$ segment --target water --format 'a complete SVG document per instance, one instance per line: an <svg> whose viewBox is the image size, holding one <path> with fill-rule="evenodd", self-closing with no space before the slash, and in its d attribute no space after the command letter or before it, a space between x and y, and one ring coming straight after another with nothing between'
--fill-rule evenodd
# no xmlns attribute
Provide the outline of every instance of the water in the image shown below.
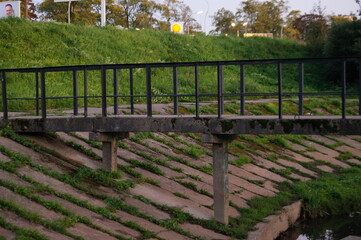
<svg viewBox="0 0 361 240"><path fill-rule="evenodd" d="M298 223L293 227L286 232L281 235L277 240L339 240L351 235L361 237L361 214L356 214L353 216L341 216L325 218L321 218L312 220L303 221Z"/></svg>

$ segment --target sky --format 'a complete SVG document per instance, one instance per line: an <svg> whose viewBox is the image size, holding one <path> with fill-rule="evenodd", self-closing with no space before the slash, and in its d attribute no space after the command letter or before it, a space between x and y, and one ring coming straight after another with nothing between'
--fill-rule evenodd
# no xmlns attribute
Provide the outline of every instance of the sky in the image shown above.
<svg viewBox="0 0 361 240"><path fill-rule="evenodd" d="M233 12L235 12L235 9L239 8L242 0L183 0L183 2L191 8L193 12L193 16L202 26L204 32L208 32L213 29L211 16L215 14L219 9L224 8ZM355 14L358 7L355 0L321 0L321 6L326 8L325 10L326 14L345 15L349 15L351 11ZM313 8L315 4L317 5L319 0L288 0L288 6L291 8L288 10L299 10L303 13L309 13ZM198 12L203 11L203 14Z"/></svg>

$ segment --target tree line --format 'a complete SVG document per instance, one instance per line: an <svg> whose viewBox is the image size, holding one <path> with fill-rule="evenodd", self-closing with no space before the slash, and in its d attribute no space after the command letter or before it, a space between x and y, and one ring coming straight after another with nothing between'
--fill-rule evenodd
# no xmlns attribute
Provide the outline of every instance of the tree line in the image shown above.
<svg viewBox="0 0 361 240"><path fill-rule="evenodd" d="M307 41L315 37L313 33L318 32L322 37L332 21L345 21L345 18L336 16L328 17L325 14L320 2L316 5L310 13L304 14L297 10L290 10L286 0L270 0L266 1L254 0L245 0L240 2L239 7L233 11L222 8L212 15L212 23L215 28L211 33L215 35L234 34L240 35L245 32L262 33L273 33L274 36L290 38L296 40ZM170 26L171 22L184 22L185 29L189 29L191 33L201 31L201 26L193 17L192 11L188 5L184 4L182 0L106 0L107 7L106 12L108 25L120 26L124 28L153 29L164 31L170 31ZM38 19L42 20L62 22L67 22L68 18L68 2L54 2L54 0L45 0L36 6L32 0L21 0L22 15L34 20ZM92 25L100 25L100 0L80 0L71 3L71 22L75 24ZM357 4L361 7L361 0L355 0ZM361 17L361 10L358 11Z"/></svg>
<svg viewBox="0 0 361 240"><path fill-rule="evenodd" d="M164 31L169 31L171 22L183 22L185 28L193 32L201 30L201 26L192 16L192 12L189 6L184 4L182 0L106 0L106 17L107 25L118 26L129 29L154 29ZM21 6L22 16L27 16L26 18L33 20L40 20L62 22L68 22L68 2L54 2L54 0L44 0L39 4L35 5L32 0L21 0ZM81 0L71 2L71 23L83 25L100 25L101 17L100 8L101 0Z"/></svg>

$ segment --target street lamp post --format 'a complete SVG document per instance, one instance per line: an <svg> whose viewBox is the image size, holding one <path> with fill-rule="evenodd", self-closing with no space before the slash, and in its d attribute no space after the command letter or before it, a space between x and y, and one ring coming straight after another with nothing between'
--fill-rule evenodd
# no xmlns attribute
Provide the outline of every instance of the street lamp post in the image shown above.
<svg viewBox="0 0 361 240"><path fill-rule="evenodd" d="M239 36L239 28L237 27L236 30L236 34L238 38ZM237 25L236 23L232 22L231 25L232 27L236 27Z"/></svg>
<svg viewBox="0 0 361 240"><path fill-rule="evenodd" d="M101 26L105 26L106 24L106 2L105 0L101 0Z"/></svg>
<svg viewBox="0 0 361 240"><path fill-rule="evenodd" d="M205 14L204 21L204 30L205 34L207 34L206 29L206 20L208 15L209 9L209 4L208 0L205 0L205 1L207 4L207 10Z"/></svg>
<svg viewBox="0 0 361 240"><path fill-rule="evenodd" d="M280 35L281 39L283 39L284 31L284 27L286 27L286 25L282 25L281 28L281 34Z"/></svg>
<svg viewBox="0 0 361 240"><path fill-rule="evenodd" d="M245 28L245 33L247 33L247 28L248 22L244 22L243 25Z"/></svg>

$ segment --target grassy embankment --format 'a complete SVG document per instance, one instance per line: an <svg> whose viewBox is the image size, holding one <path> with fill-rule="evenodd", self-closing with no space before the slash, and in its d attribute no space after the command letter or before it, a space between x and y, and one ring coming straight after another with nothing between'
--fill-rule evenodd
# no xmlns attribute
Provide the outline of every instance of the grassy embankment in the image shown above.
<svg viewBox="0 0 361 240"><path fill-rule="evenodd" d="M75 65L138 63L160 62L205 61L256 59L289 58L299 58L308 57L306 46L287 40L276 39L223 37L198 35L194 36L182 35L144 30L139 31L131 30L121 30L111 27L78 26L45 22L33 22L17 19L0 19L0 68L18 68ZM246 92L277 92L277 66L246 66ZM35 79L34 74L24 74L8 73L7 77L8 87L8 97L35 97ZM52 73L46 75L47 91L47 97L64 96L72 96L72 72L67 73ZM154 94L171 94L173 90L171 69L153 72L152 90ZM200 94L215 93L217 85L216 79L217 73L216 67L199 68ZM179 71L179 93L194 94L194 69L182 67ZM225 93L234 93L239 91L239 67L225 67ZM297 65L283 65L283 72L284 91L297 91ZM101 95L100 78L100 73L90 72L88 81L89 95ZM135 94L145 94L145 70L137 69L134 74ZM118 74L120 80L119 95L129 94L129 71L121 70ZM34 109L34 101L10 101L9 106L12 111L19 111ZM315 77L313 65L306 65L306 89L314 90ZM49 108L59 107L68 108L72 106L72 99L49 100L47 104ZM83 73L79 71L79 95L83 96ZM113 92L111 79L109 79L107 91L110 96ZM93 106L101 101L98 99L90 99ZM120 99L121 103L127 103L129 99ZM154 101L166 101L170 99L161 98ZM194 100L184 97L181 101ZM112 71L106 74L112 78ZM145 101L140 98L136 101ZM79 99L82 106L82 99Z"/></svg>

